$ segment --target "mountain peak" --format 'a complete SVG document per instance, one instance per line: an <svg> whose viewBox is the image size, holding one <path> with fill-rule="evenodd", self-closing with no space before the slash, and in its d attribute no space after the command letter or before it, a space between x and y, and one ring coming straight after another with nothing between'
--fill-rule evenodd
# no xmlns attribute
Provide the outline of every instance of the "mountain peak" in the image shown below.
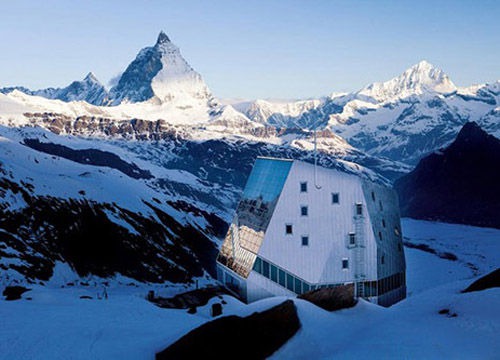
<svg viewBox="0 0 500 360"><path fill-rule="evenodd" d="M99 81L96 76L95 76L93 72L89 72L85 77L82 81L89 82L99 83Z"/></svg>
<svg viewBox="0 0 500 360"><path fill-rule="evenodd" d="M156 44L159 45L171 42L169 38L164 31L160 31L160 32L158 36Z"/></svg>
<svg viewBox="0 0 500 360"><path fill-rule="evenodd" d="M426 93L451 93L457 90L456 86L451 81L447 75L440 69L434 66L424 59L418 63L410 67L399 76L388 81L380 83L374 83L361 90L359 94L371 97L378 101L384 102L407 97L414 95L420 95Z"/></svg>

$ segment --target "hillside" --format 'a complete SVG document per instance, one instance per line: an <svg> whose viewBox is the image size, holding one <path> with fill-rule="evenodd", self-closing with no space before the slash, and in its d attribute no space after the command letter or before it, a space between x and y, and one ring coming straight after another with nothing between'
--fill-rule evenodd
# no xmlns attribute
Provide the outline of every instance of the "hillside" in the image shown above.
<svg viewBox="0 0 500 360"><path fill-rule="evenodd" d="M444 149L428 156L421 160L415 169L395 182L395 188L399 195L402 215L416 218L500 228L500 168L500 140L482 130L476 123L470 122L463 127L454 142Z"/></svg>

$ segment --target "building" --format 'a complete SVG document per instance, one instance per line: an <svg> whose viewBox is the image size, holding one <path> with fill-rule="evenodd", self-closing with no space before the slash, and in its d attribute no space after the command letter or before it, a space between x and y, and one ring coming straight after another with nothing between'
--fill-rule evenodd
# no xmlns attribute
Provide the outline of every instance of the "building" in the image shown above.
<svg viewBox="0 0 500 360"><path fill-rule="evenodd" d="M397 197L392 189L357 176L335 170L315 166L301 161L269 158L258 158L250 174L234 218L226 236L217 259L217 276L219 281L245 301L250 302L270 296L290 296L307 292L314 289L355 283L355 295L384 306L388 306L406 297L405 272L405 261Z"/></svg>

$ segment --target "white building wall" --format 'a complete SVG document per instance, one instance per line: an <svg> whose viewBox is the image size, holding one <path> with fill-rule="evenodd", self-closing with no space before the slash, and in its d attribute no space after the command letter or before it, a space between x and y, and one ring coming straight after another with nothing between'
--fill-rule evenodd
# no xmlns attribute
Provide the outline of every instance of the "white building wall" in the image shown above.
<svg viewBox="0 0 500 360"><path fill-rule="evenodd" d="M359 202L366 204L361 181L359 177L334 170L317 167L317 183L321 186L320 190L315 187L314 166L310 164L296 161L293 164L267 230L259 255L264 259L276 264L309 283L337 283L354 281L354 250L347 248L348 233L355 231L353 218L355 210L355 204ZM376 279L376 247L365 207L365 213L366 259L367 279ZM293 224L293 235L285 235L285 224ZM332 204L331 193L339 193L339 204ZM309 246L302 246L301 235L309 235ZM307 182L308 189L306 193L300 193L300 182ZM301 205L308 206L308 216L301 216ZM349 261L349 269L342 270L342 261L346 257Z"/></svg>
<svg viewBox="0 0 500 360"><path fill-rule="evenodd" d="M405 261L400 220L398 199L396 193L390 189L381 186L367 181L363 181L363 187L367 203L367 207L370 214L370 220L374 237L378 247L377 262L377 266L378 278L383 278L397 273L404 272L406 268ZM381 261L382 256L384 256L384 265ZM382 238L379 237L379 231Z"/></svg>

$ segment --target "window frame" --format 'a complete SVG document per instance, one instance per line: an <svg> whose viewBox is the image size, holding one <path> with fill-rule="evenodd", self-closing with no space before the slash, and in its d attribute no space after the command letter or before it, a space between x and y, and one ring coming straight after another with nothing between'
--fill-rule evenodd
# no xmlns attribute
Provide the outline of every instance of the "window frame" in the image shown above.
<svg viewBox="0 0 500 360"><path fill-rule="evenodd" d="M291 223L286 223L285 226L285 235L293 235L293 224ZM288 231L290 228L290 232Z"/></svg>
<svg viewBox="0 0 500 360"><path fill-rule="evenodd" d="M340 204L340 193L338 192L332 192L331 195L331 203L334 205Z"/></svg>

